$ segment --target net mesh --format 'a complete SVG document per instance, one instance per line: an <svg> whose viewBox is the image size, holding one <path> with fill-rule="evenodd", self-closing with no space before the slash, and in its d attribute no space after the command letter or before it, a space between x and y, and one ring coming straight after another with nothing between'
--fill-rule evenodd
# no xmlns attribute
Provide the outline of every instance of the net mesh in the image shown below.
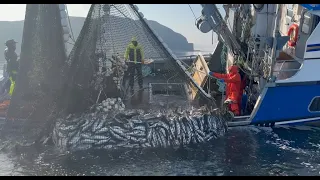
<svg viewBox="0 0 320 180"><path fill-rule="evenodd" d="M152 102L159 102L163 99L163 104L168 104L168 97L177 99L176 103L180 100L185 104L188 95L185 85L189 82L184 72L172 56L136 10L133 5L115 4L96 4L91 6L83 27L72 51L69 56L68 62L70 65L69 78L67 83L71 88L66 88L70 91L65 91L65 108L70 112L82 112L89 106L96 102L101 102L107 98L121 97L124 100L130 100L129 106L139 107ZM137 39L138 45L143 50L142 55L145 62L150 64L133 63L134 59L139 63L139 52L133 53L129 52L127 62L124 57L127 48L134 36ZM107 106L107 111L112 106Z"/></svg>
<svg viewBox="0 0 320 180"><path fill-rule="evenodd" d="M63 83L63 75L62 70L66 60L66 57L63 44L61 23L59 10L58 6L47 4L27 4L26 11L21 48L20 61L20 68L15 89L11 100L11 104L7 116L25 118L30 116L34 116L31 118L43 118L49 115L55 111L55 104L57 96Z"/></svg>
<svg viewBox="0 0 320 180"><path fill-rule="evenodd" d="M92 4L81 31L68 58L65 57L62 31L58 6L48 5L27 5L21 54L21 68L18 76L17 85L10 108L13 115L17 112L21 112L21 107L33 107L25 111L34 115L30 118L47 119L51 120L41 131L48 134L52 132L52 141L62 149L73 150L83 150L91 148L104 149L114 149L122 147L163 147L184 145L208 141L221 135L225 132L225 124L221 116L203 115L208 109L193 109L190 105L199 105L199 98L190 101L189 95L195 93L202 99L207 100L176 60L169 50L153 32L133 5L115 4ZM132 38L136 38L138 45L133 45ZM127 51L129 58L124 58ZM141 62L145 60L144 64L135 62ZM40 137L45 141L49 139ZM133 51L129 49L138 49Z"/></svg>

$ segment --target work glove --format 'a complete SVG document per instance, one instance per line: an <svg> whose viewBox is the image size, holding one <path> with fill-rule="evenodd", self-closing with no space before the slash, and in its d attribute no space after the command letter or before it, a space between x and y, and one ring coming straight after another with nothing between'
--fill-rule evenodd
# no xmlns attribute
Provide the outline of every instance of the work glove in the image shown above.
<svg viewBox="0 0 320 180"><path fill-rule="evenodd" d="M210 76L214 76L214 72L211 72L210 70L209 74Z"/></svg>

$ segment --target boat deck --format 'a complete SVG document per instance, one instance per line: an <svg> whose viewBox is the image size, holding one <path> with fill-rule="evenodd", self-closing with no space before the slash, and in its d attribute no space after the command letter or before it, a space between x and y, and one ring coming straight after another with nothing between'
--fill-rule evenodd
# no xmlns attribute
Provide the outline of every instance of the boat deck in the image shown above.
<svg viewBox="0 0 320 180"><path fill-rule="evenodd" d="M186 89L182 83L170 82L170 79L167 83L167 79L155 76L155 77L150 76L143 79L143 89L139 89L137 82L136 80L134 86L135 91L133 95L130 96L127 90L127 95L125 99L125 103L126 107L135 109L138 108L143 109L147 109L151 106L174 107L180 106L184 105L189 102L187 97L185 93ZM128 82L126 82L126 87L128 87Z"/></svg>

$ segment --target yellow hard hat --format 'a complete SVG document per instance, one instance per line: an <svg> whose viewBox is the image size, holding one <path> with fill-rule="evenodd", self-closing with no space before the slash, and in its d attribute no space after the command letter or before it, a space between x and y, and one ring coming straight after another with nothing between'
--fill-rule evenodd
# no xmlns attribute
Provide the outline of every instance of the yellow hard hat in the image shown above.
<svg viewBox="0 0 320 180"><path fill-rule="evenodd" d="M137 41L137 39L134 35L131 40L132 41Z"/></svg>

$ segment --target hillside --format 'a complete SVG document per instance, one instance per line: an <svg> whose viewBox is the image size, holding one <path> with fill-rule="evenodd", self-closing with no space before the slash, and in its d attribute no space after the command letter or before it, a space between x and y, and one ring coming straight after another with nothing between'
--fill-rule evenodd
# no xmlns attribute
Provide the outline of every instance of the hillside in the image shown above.
<svg viewBox="0 0 320 180"><path fill-rule="evenodd" d="M169 47L172 51L193 51L193 45L192 43L188 43L187 39L182 35L163 25L162 25L155 21L149 20L147 20L149 25L157 32L168 45ZM0 28L1 32L0 37L0 42L3 42L3 51L5 48L4 44L6 40L10 39L14 39L19 42L17 46L17 53L20 54L20 48L22 39L23 25L24 21L0 21ZM75 38L77 38L83 25L85 18L83 17L70 17L70 20ZM0 62L4 62L4 58L3 55L0 55Z"/></svg>

